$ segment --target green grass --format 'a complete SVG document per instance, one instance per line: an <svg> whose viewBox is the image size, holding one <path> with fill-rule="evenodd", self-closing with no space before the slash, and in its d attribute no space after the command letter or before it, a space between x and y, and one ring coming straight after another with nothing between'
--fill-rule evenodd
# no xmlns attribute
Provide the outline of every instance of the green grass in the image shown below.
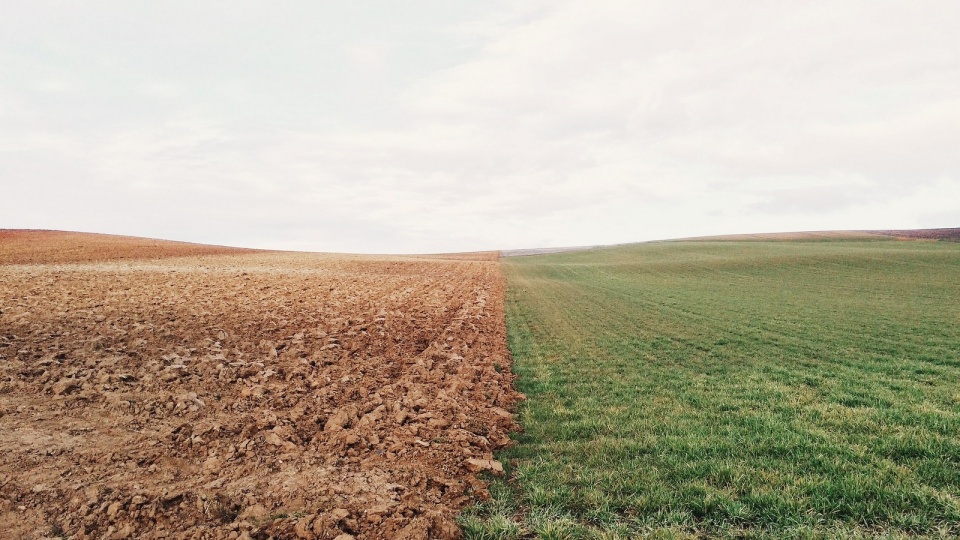
<svg viewBox="0 0 960 540"><path fill-rule="evenodd" d="M546 256L505 259L502 266L508 281L507 324L520 390L529 396L519 415L525 430L515 447L502 453L510 477L493 484L493 499L468 511L461 519L467 538L659 538L724 537L769 538L952 537L960 535L960 243L849 240L808 242L666 242Z"/></svg>

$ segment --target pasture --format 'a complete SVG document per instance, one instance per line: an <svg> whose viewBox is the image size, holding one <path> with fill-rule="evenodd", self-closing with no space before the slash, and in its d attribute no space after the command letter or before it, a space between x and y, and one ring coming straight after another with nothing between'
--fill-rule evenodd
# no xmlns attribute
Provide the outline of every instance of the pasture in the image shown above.
<svg viewBox="0 0 960 540"><path fill-rule="evenodd" d="M525 431L517 436L518 445L500 454L509 476L491 486L494 497L460 517L467 538L522 538L743 537L758 538L955 537L960 530L960 243L826 237L784 241L696 241L652 243L501 260L507 281L506 318L518 389L529 397L519 412Z"/></svg>

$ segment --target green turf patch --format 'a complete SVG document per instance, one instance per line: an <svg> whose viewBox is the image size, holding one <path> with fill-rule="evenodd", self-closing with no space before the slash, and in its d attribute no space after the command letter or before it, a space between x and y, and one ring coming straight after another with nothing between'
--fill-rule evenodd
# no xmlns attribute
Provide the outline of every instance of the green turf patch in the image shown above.
<svg viewBox="0 0 960 540"><path fill-rule="evenodd" d="M849 240L808 242L667 242L555 255L504 259L503 268L508 280L507 321L519 390L529 395L519 417L525 429L516 446L500 455L511 474L493 487L494 499L467 512L462 519L467 538L676 538L701 537L796 538L960 536L960 246L953 243Z"/></svg>

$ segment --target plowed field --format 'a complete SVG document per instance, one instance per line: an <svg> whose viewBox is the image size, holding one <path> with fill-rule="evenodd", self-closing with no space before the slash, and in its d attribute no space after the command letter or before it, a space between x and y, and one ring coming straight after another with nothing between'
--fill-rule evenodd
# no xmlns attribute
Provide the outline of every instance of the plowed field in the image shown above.
<svg viewBox="0 0 960 540"><path fill-rule="evenodd" d="M82 262L98 262L108 260L163 258L182 256L253 253L254 250L159 240L134 237L61 231L29 230L10 230L0 229L0 264L40 264Z"/></svg>
<svg viewBox="0 0 960 540"><path fill-rule="evenodd" d="M76 247L76 237L55 240L41 234L41 242L63 241L52 250L5 231L0 248L0 537L177 538L451 538L459 535L453 516L466 504L487 494L477 471L499 468L491 452L509 444L508 432L515 427L510 411L520 396L513 391L503 318L503 284L495 254L457 258L373 257L251 252L184 257L181 248L152 247L146 258L128 259L122 245L81 250L83 257L62 256ZM46 250L52 263L43 263L36 254Z"/></svg>

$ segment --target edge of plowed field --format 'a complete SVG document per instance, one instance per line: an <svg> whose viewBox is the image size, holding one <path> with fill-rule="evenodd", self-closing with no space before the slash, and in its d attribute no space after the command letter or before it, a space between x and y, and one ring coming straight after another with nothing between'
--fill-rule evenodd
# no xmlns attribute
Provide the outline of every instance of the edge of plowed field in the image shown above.
<svg viewBox="0 0 960 540"><path fill-rule="evenodd" d="M113 236L70 260L70 241L91 239L82 233L32 234L55 255L49 265L34 261L45 251L36 248L0 267L3 334L0 338L0 446L5 452L0 484L0 536L42 538L58 532L77 537L329 538L348 533L360 538L457 538L456 515L465 505L488 496L484 474L501 470L492 452L512 443L508 435L518 427L511 412L523 397L515 391L503 309L505 282L494 252L424 256L374 256L268 252L190 245Z"/></svg>
<svg viewBox="0 0 960 540"><path fill-rule="evenodd" d="M0 265L24 264L77 263L209 255L247 254L261 252L261 250L118 235L69 231L26 229L0 229Z"/></svg>

